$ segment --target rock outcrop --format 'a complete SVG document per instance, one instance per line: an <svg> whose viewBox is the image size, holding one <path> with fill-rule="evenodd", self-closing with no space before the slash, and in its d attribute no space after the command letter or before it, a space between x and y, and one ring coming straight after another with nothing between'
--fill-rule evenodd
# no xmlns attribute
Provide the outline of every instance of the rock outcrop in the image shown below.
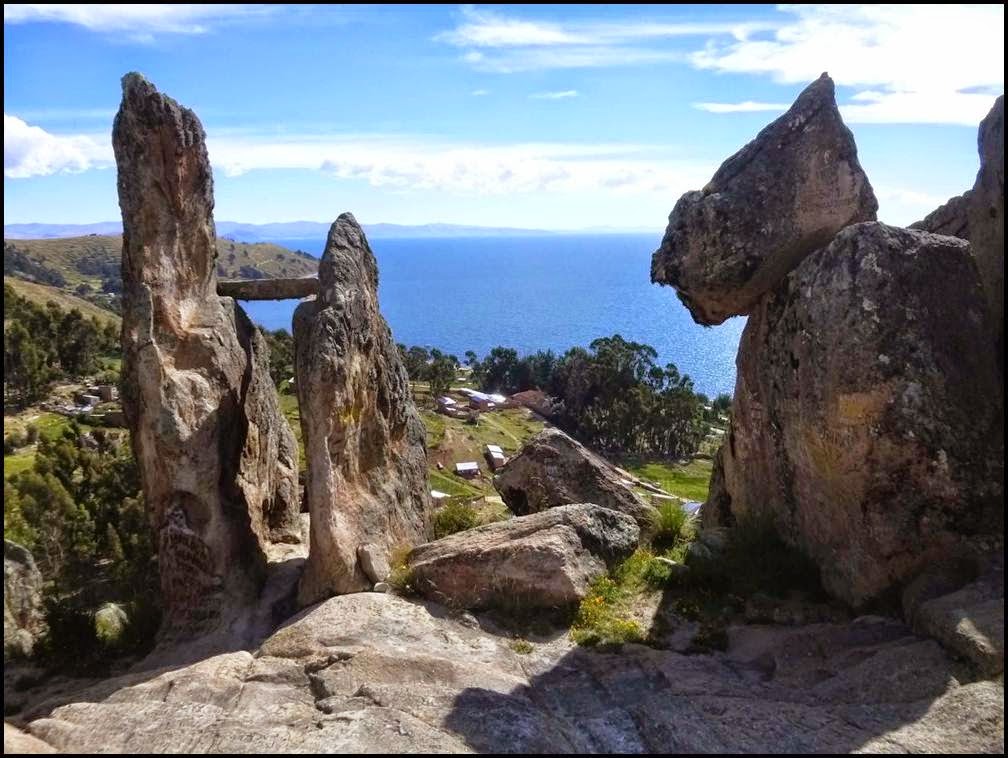
<svg viewBox="0 0 1008 758"><path fill-rule="evenodd" d="M56 753L57 750L43 741L5 722L3 737L3 754L43 754Z"/></svg>
<svg viewBox="0 0 1008 758"><path fill-rule="evenodd" d="M732 157L723 163L704 190L685 193L673 209L662 244L652 258L651 281L673 286L697 323L714 325L732 316L751 313L758 300L809 253L826 245L839 230L853 223L874 220L878 204L859 162L852 134L843 123L835 101L833 82L825 73L802 92L790 109Z"/></svg>
<svg viewBox="0 0 1008 758"><path fill-rule="evenodd" d="M480 609L492 607L513 608L565 608L577 603L586 595L591 581L604 574L608 568L631 554L639 543L639 528L629 515L590 504L571 504L457 533L413 549L408 559L412 588L425 596L453 607Z"/></svg>
<svg viewBox="0 0 1008 758"><path fill-rule="evenodd" d="M610 464L558 429L548 427L528 441L517 455L513 456L494 477L494 486L512 512L519 515L525 515L572 503L590 503L631 515L645 531L650 528L655 509L641 500L633 491L629 482Z"/></svg>
<svg viewBox="0 0 1008 758"><path fill-rule="evenodd" d="M1002 94L980 125L978 136L978 148L981 164L973 188L962 195L955 197L911 227L970 240L972 252L976 260L990 311L991 327L996 337L998 355L1003 371L1004 285L1003 277L1004 259L1004 97Z"/></svg>
<svg viewBox="0 0 1008 758"><path fill-rule="evenodd" d="M377 304L378 273L375 259L362 230L352 215L343 213L331 227L320 266L318 299L300 304L294 314L295 358L298 398L308 472L307 496L311 518L311 542L308 561L299 591L300 603L311 604L334 594L370 589L373 583L357 556L362 545L391 553L395 548L424 542L429 530L430 507L424 427L412 399L406 370Z"/></svg>
<svg viewBox="0 0 1008 758"><path fill-rule="evenodd" d="M1002 674L1004 663L1004 559L1003 553L987 565L974 581L964 582L952 572L951 576L946 575L945 591L919 592L920 579L928 579L926 575L918 578L904 594L904 609L906 617L917 633L935 638L949 650L972 663L981 675L988 678ZM908 602L911 589L918 589L917 596ZM933 579L928 589L935 590Z"/></svg>
<svg viewBox="0 0 1008 758"><path fill-rule="evenodd" d="M513 651L508 640L454 619L445 608L373 592L333 598L308 610L274 633L258 650L224 653L190 666L130 675L106 684L28 725L30 733L61 749L76 752L410 752L621 753L1004 752L1004 688L1000 680L972 682L935 642L914 637L904 625L869 616L847 624L820 624L799 628L744 627L729 629L727 653L688 655L631 644L616 652L573 648L566 636L534 643L525 655Z"/></svg>
<svg viewBox="0 0 1008 758"><path fill-rule="evenodd" d="M733 521L752 516L773 519L785 538L819 563L825 586L835 595L856 606L910 579L931 561L983 546L974 539L1003 530L1002 392L992 353L981 348L986 339L983 296L967 243L953 238L866 222L843 230L828 247L808 257L751 315L741 340L731 428L721 455L724 492L712 490L704 522L722 521L727 502Z"/></svg>
<svg viewBox="0 0 1008 758"><path fill-rule="evenodd" d="M268 348L261 334L234 301L216 295L215 239L212 177L202 127L195 114L161 93L138 73L123 77L123 99L112 130L123 224L123 401L152 524L157 533L166 632L193 634L219 625L232 609L255 596L262 582L270 543L299 540L296 442L280 410L268 369Z"/></svg>
<svg viewBox="0 0 1008 758"><path fill-rule="evenodd" d="M30 552L22 546L8 540L4 540L4 659L30 656L38 636L46 629L42 597L43 579Z"/></svg>

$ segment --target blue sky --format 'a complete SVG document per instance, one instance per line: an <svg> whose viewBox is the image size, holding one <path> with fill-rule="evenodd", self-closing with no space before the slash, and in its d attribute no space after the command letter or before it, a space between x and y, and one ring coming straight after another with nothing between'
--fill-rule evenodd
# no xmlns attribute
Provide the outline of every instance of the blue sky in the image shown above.
<svg viewBox="0 0 1008 758"><path fill-rule="evenodd" d="M660 230L680 193L704 185L719 164L786 108L803 87L826 69L837 83L838 100L880 202L881 219L906 224L972 185L977 166L976 127L1004 86L1004 6L449 6L413 7L7 5L4 11L4 222L88 223L119 218L110 137L122 73L139 69L162 90L196 111L205 126L215 177L217 219L247 222L329 220L348 209L365 223L452 223L556 229L607 227Z"/></svg>

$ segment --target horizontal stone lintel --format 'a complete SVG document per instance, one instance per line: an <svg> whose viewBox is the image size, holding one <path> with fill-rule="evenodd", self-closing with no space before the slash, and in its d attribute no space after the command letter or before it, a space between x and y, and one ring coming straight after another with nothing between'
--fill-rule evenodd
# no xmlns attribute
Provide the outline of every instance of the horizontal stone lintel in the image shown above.
<svg viewBox="0 0 1008 758"><path fill-rule="evenodd" d="M299 299L318 294L319 290L319 281L317 277L303 277L299 278L271 278L261 279L217 281L217 291L219 295L241 300L268 300Z"/></svg>

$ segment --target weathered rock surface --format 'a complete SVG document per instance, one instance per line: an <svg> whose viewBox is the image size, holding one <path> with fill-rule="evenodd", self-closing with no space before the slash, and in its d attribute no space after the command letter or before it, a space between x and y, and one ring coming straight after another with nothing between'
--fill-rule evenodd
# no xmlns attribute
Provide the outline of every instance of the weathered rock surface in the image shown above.
<svg viewBox="0 0 1008 758"><path fill-rule="evenodd" d="M996 337L998 354L1003 368L1004 288L1003 272L1004 264L1004 96L1002 95L979 126L978 147L981 165L973 188L962 195L955 197L911 227L970 240L972 252L976 260L991 315L991 326Z"/></svg>
<svg viewBox="0 0 1008 758"><path fill-rule="evenodd" d="M454 607L477 609L492 607L513 608L564 608L576 603L584 597L592 580L604 574L608 567L631 554L639 543L639 528L629 515L590 504L572 504L467 530L415 548L408 557L413 587L425 596Z"/></svg>
<svg viewBox="0 0 1008 758"><path fill-rule="evenodd" d="M5 722L3 738L3 754L25 754L56 753L57 750L43 741Z"/></svg>
<svg viewBox="0 0 1008 758"><path fill-rule="evenodd" d="M42 596L43 579L30 552L22 546L4 539L4 659L11 657L22 657L30 655L37 638L45 629L45 621Z"/></svg>
<svg viewBox="0 0 1008 758"><path fill-rule="evenodd" d="M123 224L123 402L153 526L157 531L166 631L189 634L217 626L230 609L255 596L263 579L269 543L298 540L297 446L280 410L268 369L268 350L264 339L237 304L216 294L215 242L212 179L203 129L195 114L159 92L139 74L123 77L123 99L112 130Z"/></svg>
<svg viewBox="0 0 1008 758"><path fill-rule="evenodd" d="M261 300L300 299L318 294L319 284L317 277L301 277L299 278L278 278L218 281L217 286L217 293L222 296L229 297L240 300Z"/></svg>
<svg viewBox="0 0 1008 758"><path fill-rule="evenodd" d="M509 508L518 515L525 515L572 503L591 503L625 513L633 517L644 530L649 529L655 509L641 500L633 491L625 479L613 466L559 429L547 428L528 441L517 455L513 456L494 478L494 485Z"/></svg>
<svg viewBox="0 0 1008 758"><path fill-rule="evenodd" d="M294 314L295 357L298 398L308 472L306 492L311 516L311 542L308 561L298 596L303 606L334 594L368 590L373 584L358 559L358 547L369 544L389 554L397 547L426 541L430 512L424 427L411 396L406 371L377 304L378 273L375 258L359 225L351 214L342 214L331 228L320 266L318 299L300 304Z"/></svg>
<svg viewBox="0 0 1008 758"><path fill-rule="evenodd" d="M982 676L992 677L1002 673L1004 661L1004 569L1003 556L990 567L977 580L946 594L924 600L911 609L908 619L917 633L935 638L950 650L973 663Z"/></svg>
<svg viewBox="0 0 1008 758"><path fill-rule="evenodd" d="M870 184L859 163L852 134L843 123L835 101L833 81L825 73L802 92L790 109L723 164L703 190L685 193L673 208L662 244L652 258L651 281L673 286L697 323L714 325L732 316L751 313L761 295L770 290L808 254L826 245L839 230L853 223L874 220L878 205Z"/></svg>
<svg viewBox="0 0 1008 758"><path fill-rule="evenodd" d="M723 491L713 491L705 509L705 523L734 521L749 515L773 518L785 538L811 556L820 566L825 586L836 596L856 606L912 578L931 561L972 551L974 540L1003 532L1003 403L998 372L988 344L982 294L968 244L952 238L865 222L843 230L828 247L805 260L751 315L740 344L732 425L722 452Z"/></svg>
<svg viewBox="0 0 1008 758"><path fill-rule="evenodd" d="M308 610L276 632L254 655L244 651L223 654L191 666L123 677L117 690L100 689L29 724L30 733L64 750L79 752L657 752L1002 752L1004 744L1004 689L1001 680L969 682L935 642L916 638L901 624L868 617L844 625L822 624L796 629L745 627L729 630L729 651L711 655L685 655L630 644L617 653L573 648L565 637L537 642L529 655L518 655L504 639L455 620L438 604L418 604L390 595L363 593L334 598Z"/></svg>

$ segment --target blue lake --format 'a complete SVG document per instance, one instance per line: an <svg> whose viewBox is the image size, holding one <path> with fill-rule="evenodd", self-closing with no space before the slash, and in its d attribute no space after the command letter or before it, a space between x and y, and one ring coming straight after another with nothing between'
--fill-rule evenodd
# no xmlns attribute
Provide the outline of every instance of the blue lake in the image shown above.
<svg viewBox="0 0 1008 758"><path fill-rule="evenodd" d="M745 320L739 317L713 329L696 325L670 288L649 283L650 256L660 241L658 235L604 235L423 239L377 239L369 241L378 260L380 306L398 343L436 347L461 358L466 350L473 350L482 357L495 345L514 347L522 354L548 348L560 353L575 345L587 346L595 338L614 334L655 347L662 364L671 362L693 378L696 389L710 395L734 391L735 355ZM295 301L243 303L253 320L269 329L290 329ZM270 241L319 256L324 248L324 240L279 239Z"/></svg>

